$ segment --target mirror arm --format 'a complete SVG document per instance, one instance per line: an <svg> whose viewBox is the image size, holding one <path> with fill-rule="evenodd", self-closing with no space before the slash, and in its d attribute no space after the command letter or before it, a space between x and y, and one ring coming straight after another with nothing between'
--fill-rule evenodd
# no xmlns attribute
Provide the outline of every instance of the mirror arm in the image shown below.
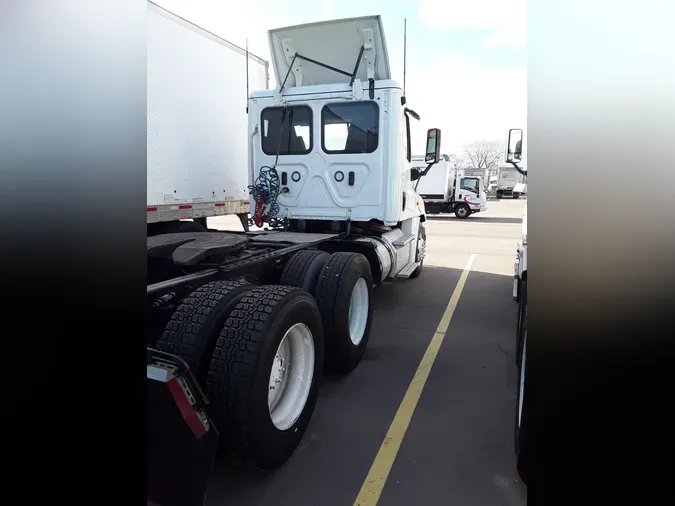
<svg viewBox="0 0 675 506"><path fill-rule="evenodd" d="M527 176L527 170L524 170L519 167L516 162L507 162L513 165L519 173L525 176Z"/></svg>
<svg viewBox="0 0 675 506"><path fill-rule="evenodd" d="M428 164L425 170L420 172L420 176L416 179L414 188L415 190L416 191L420 181L422 177L424 177L429 171L434 164L435 163L432 163Z"/></svg>
<svg viewBox="0 0 675 506"><path fill-rule="evenodd" d="M430 169L434 164L435 163L432 163L428 164L425 170L420 173L420 178L425 176L429 171Z"/></svg>

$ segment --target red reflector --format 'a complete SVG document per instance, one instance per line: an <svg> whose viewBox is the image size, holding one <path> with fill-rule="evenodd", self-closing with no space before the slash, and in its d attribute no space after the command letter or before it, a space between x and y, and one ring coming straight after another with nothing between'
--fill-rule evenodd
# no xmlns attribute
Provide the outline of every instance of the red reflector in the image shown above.
<svg viewBox="0 0 675 506"><path fill-rule="evenodd" d="M222 203L216 203L215 206L218 207L222 207L226 204Z"/></svg>
<svg viewBox="0 0 675 506"><path fill-rule="evenodd" d="M190 205L181 205L177 206L182 210L187 209L192 209L192 206Z"/></svg>
<svg viewBox="0 0 675 506"><path fill-rule="evenodd" d="M157 211L157 208L155 207L148 207L147 210L147 212L153 212Z"/></svg>
<svg viewBox="0 0 675 506"><path fill-rule="evenodd" d="M248 201L244 201L243 204L246 205L250 205L250 202Z"/></svg>
<svg viewBox="0 0 675 506"><path fill-rule="evenodd" d="M198 438L202 436L206 431L180 385L177 378L174 377L166 383L177 405L182 416L187 424L196 436Z"/></svg>

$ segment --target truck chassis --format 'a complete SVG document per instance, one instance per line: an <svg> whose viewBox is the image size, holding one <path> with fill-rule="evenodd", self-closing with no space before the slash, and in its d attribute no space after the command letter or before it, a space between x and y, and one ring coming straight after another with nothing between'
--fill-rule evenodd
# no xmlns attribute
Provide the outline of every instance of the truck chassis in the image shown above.
<svg viewBox="0 0 675 506"><path fill-rule="evenodd" d="M153 424L147 427L153 431L152 451L154 464L148 468L148 500L161 504L186 504L186 498L205 498L208 472L217 453L234 453L241 465L264 470L273 470L289 459L302 438L315 404L323 369L338 374L348 374L358 365L368 342L373 309L372 288L395 273L396 252L416 245L416 269L394 277L417 277L422 269L425 236L423 224L413 238L401 237L401 230L371 223L331 222L311 224L319 233L294 229L298 224L289 219L280 229L245 232L200 231L200 226L185 227L183 231L149 236L147 242L148 274L147 299L147 377ZM179 459L183 462L196 460L195 469L172 481L170 488L161 483L166 461ZM168 428L158 420L173 419ZM170 448L171 457L161 448Z"/></svg>

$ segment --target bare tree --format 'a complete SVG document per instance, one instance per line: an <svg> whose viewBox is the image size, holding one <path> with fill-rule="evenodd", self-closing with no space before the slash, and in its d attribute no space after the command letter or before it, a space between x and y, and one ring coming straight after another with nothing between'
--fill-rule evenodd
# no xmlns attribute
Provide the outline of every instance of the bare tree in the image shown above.
<svg viewBox="0 0 675 506"><path fill-rule="evenodd" d="M467 160L472 168L487 169L497 168L500 160L503 156L503 141L476 141L464 147L464 156Z"/></svg>
<svg viewBox="0 0 675 506"><path fill-rule="evenodd" d="M452 165L454 169L461 169L467 166L467 162L465 157L462 155L458 155L452 154L448 156L450 160L449 160Z"/></svg>

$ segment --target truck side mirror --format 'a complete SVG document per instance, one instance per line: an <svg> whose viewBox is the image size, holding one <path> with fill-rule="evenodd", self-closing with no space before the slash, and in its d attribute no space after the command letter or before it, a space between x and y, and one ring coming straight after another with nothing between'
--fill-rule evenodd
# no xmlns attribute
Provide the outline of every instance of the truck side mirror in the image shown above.
<svg viewBox="0 0 675 506"><path fill-rule="evenodd" d="M523 133L522 129L511 129L509 131L507 145L506 162L517 162L521 160L522 156L522 143Z"/></svg>
<svg viewBox="0 0 675 506"><path fill-rule="evenodd" d="M420 179L421 175L421 173L419 169L413 167L413 168L410 169L410 180L413 181Z"/></svg>
<svg viewBox="0 0 675 506"><path fill-rule="evenodd" d="M439 162L440 158L440 152L441 130L436 128L428 129L426 144L425 163L429 163L434 164Z"/></svg>

